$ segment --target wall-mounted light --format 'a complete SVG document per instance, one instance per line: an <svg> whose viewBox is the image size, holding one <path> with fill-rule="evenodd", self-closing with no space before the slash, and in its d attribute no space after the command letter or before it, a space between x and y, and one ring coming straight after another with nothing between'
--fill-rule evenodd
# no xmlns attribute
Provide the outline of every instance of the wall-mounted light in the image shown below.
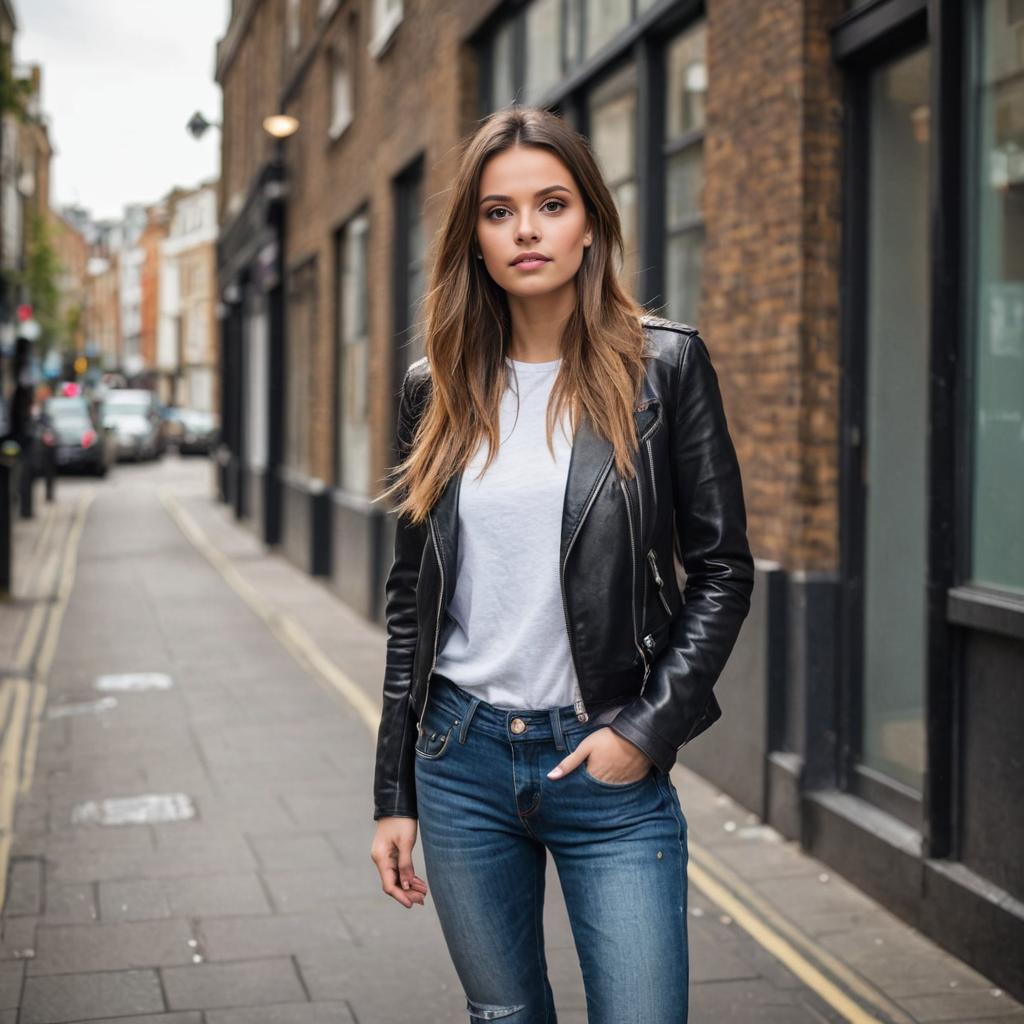
<svg viewBox="0 0 1024 1024"><path fill-rule="evenodd" d="M295 117L285 114L276 114L266 117L262 124L265 131L272 136L279 139L287 138L296 132L299 127L299 121Z"/></svg>
<svg viewBox="0 0 1024 1024"><path fill-rule="evenodd" d="M289 114L272 114L267 118L263 118L263 131L275 138L286 138L290 135L294 135L299 129L299 118L294 118Z"/></svg>

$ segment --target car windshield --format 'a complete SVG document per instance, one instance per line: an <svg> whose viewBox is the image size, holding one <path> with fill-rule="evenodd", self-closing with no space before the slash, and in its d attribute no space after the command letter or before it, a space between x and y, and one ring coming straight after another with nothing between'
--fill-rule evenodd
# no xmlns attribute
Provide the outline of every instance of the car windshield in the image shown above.
<svg viewBox="0 0 1024 1024"><path fill-rule="evenodd" d="M193 410L187 410L183 412L181 417L184 424L191 429L197 429L204 430L213 427L213 418L212 414L205 412Z"/></svg>
<svg viewBox="0 0 1024 1024"><path fill-rule="evenodd" d="M148 416L150 409L149 405L123 402L108 404L107 411L108 418L144 418Z"/></svg>
<svg viewBox="0 0 1024 1024"><path fill-rule="evenodd" d="M69 398L64 399L51 399L45 404L46 411L59 426L73 426L77 424L91 425L87 405L80 400Z"/></svg>

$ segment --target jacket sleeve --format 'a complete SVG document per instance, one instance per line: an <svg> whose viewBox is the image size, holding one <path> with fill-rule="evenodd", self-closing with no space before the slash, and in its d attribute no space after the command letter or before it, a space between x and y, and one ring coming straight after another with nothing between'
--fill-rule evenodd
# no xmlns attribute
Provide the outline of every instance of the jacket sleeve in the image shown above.
<svg viewBox="0 0 1024 1024"><path fill-rule="evenodd" d="M688 335L681 346L670 429L674 513L680 553L686 575L683 603L671 626L668 643L653 663L642 695L621 710L609 726L644 751L663 772L670 771L679 749L689 739L733 648L749 608L755 571L746 533L746 513L738 461L727 425L717 377L704 340L695 332Z"/></svg>
<svg viewBox="0 0 1024 1024"><path fill-rule="evenodd" d="M374 821L386 816L417 817L414 769L414 749L417 733L417 722L409 698L417 635L416 588L427 531L426 523L415 525L405 516L399 516L396 523L393 563L386 582L386 616L387 643L382 712L378 731L374 783ZM413 395L407 370L401 391L397 432L399 462L404 461L411 448L420 408Z"/></svg>

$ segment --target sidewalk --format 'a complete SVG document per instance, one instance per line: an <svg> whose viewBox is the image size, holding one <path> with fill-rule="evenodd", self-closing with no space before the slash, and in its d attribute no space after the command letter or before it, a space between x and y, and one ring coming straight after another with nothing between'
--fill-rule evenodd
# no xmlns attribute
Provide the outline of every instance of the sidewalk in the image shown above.
<svg viewBox="0 0 1024 1024"><path fill-rule="evenodd" d="M373 831L371 792L376 719L384 661L385 634L349 610L326 586L263 549L210 495L206 462L169 458L157 467L123 467L102 485L62 479L47 551L63 536L78 558L54 659L42 678L10 660L30 610L17 603L0 606L6 673L48 687L28 784L19 792L0 942L0 1024L117 1020L124 1024L393 1024L466 1021L465 1002L430 903L407 911L384 895L368 852ZM690 827L691 1019L788 1024L827 1021L1024 1021L1024 1009L681 766L673 773ZM585 1024L582 980L553 864L549 862L545 933L560 1024ZM73 525L82 495L95 492L78 538Z"/></svg>

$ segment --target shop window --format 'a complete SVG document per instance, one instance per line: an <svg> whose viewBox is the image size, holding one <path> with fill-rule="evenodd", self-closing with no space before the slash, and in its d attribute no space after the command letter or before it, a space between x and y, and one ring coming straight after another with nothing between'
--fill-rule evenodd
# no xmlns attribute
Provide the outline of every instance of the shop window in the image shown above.
<svg viewBox="0 0 1024 1024"><path fill-rule="evenodd" d="M348 54L345 49L336 49L331 52L330 60L331 72L331 90L330 94L331 114L329 129L329 135L332 140L338 138L353 120L352 85L352 76Z"/></svg>
<svg viewBox="0 0 1024 1024"><path fill-rule="evenodd" d="M552 86L558 82L562 75L562 21L560 0L535 0L525 12L525 60L524 93L526 103L534 103Z"/></svg>
<svg viewBox="0 0 1024 1024"><path fill-rule="evenodd" d="M630 63L609 76L589 96L590 141L593 152L616 202L622 228L624 251L623 265L618 268L627 287L633 289L635 282L637 259L637 210L636 143L637 101L635 64Z"/></svg>
<svg viewBox="0 0 1024 1024"><path fill-rule="evenodd" d="M976 72L971 107L976 125L972 206L975 239L971 286L974 294L973 356L973 461L971 554L971 581L1024 595L1024 405L1024 3L990 0L978 5Z"/></svg>
<svg viewBox="0 0 1024 1024"><path fill-rule="evenodd" d="M370 449L368 393L369 389L369 289L368 285L369 215L364 212L351 219L339 232L336 288L337 326L339 347L338 416L338 484L343 490L360 495L369 495Z"/></svg>
<svg viewBox="0 0 1024 1024"><path fill-rule="evenodd" d="M666 233L664 262L665 272L665 316L682 322L701 323L699 306L705 234L703 211L704 165L703 145L707 96L706 24L702 22L671 41L666 53L667 96L665 126Z"/></svg>
<svg viewBox="0 0 1024 1024"><path fill-rule="evenodd" d="M288 317L289 333L287 349L286 386L287 393L286 404L287 426L285 440L285 464L292 470L303 476L309 476L310 462L309 442L310 436L310 411L313 388L313 350L318 314L317 258L313 257L290 272L289 279L288 302Z"/></svg>

